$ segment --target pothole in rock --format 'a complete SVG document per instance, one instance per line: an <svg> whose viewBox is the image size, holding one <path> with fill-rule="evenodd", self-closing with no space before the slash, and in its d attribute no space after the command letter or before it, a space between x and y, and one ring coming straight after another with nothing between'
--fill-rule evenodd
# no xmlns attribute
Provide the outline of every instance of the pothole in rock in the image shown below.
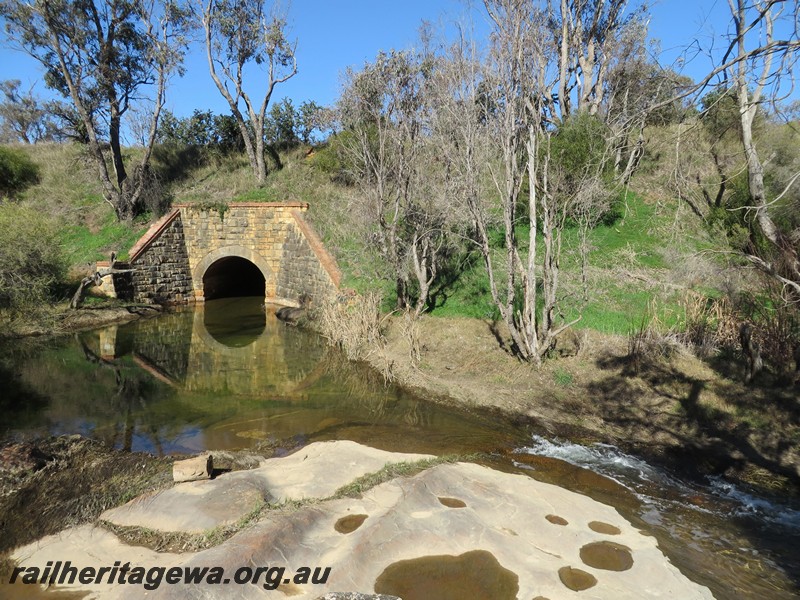
<svg viewBox="0 0 800 600"><path fill-rule="evenodd" d="M341 518L335 523L334 527L337 532L344 534L350 534L361 526L368 516L363 514L358 514L356 515L349 515Z"/></svg>
<svg viewBox="0 0 800 600"><path fill-rule="evenodd" d="M621 535L621 530L617 527L610 524L598 521L593 521L588 524L589 528L595 532L607 535Z"/></svg>
<svg viewBox="0 0 800 600"><path fill-rule="evenodd" d="M568 588L574 591L582 591L591 588L597 584L597 579L591 574L580 569L569 567L562 567L558 572L561 582Z"/></svg>
<svg viewBox="0 0 800 600"><path fill-rule="evenodd" d="M374 589L376 593L397 596L407 600L462 600L466 598L493 600L515 600L519 589L519 580L517 575L501 565L493 554L484 550L475 550L456 556L448 555L428 556L407 560L399 561L388 566L377 578Z"/></svg>
<svg viewBox="0 0 800 600"><path fill-rule="evenodd" d="M466 507L466 503L461 500L455 498L445 497L438 497L438 499L442 505L451 508L462 508Z"/></svg>
<svg viewBox="0 0 800 600"><path fill-rule="evenodd" d="M550 523L554 524L564 526L568 525L568 521L562 517L557 515L549 514L545 517Z"/></svg>
<svg viewBox="0 0 800 600"><path fill-rule="evenodd" d="M613 571L625 571L632 567L634 562L630 548L613 542L603 541L588 544L583 546L580 550L580 557L584 564L594 568Z"/></svg>

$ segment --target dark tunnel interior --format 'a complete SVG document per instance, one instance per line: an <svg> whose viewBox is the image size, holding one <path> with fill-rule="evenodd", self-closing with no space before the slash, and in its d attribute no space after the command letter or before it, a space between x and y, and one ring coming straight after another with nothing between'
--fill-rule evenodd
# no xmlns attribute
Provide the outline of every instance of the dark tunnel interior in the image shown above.
<svg viewBox="0 0 800 600"><path fill-rule="evenodd" d="M265 279L258 267L247 259L233 256L219 259L210 266L203 277L204 299L208 300L223 298L247 296L265 296Z"/></svg>

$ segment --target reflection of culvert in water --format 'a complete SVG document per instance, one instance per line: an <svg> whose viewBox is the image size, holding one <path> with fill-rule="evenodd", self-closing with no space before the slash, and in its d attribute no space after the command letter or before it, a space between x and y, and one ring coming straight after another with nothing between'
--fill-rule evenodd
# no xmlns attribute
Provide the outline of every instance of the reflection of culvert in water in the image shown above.
<svg viewBox="0 0 800 600"><path fill-rule="evenodd" d="M584 545L580 550L580 556L583 563L594 568L613 571L625 571L632 567L634 562L630 548L613 542L603 541Z"/></svg>
<svg viewBox="0 0 800 600"><path fill-rule="evenodd" d="M429 556L396 562L390 565L380 574L375 583L375 593L398 596L406 600L462 600L466 599L483 600L515 600L519 589L518 575L503 567L492 554L484 550L475 550L456 556L449 555Z"/></svg>
<svg viewBox="0 0 800 600"><path fill-rule="evenodd" d="M266 326L266 315L263 308L263 300L251 297L243 298L226 298L207 302L204 307L203 316L203 321L208 334L219 343L232 348L239 348L247 346L254 342L264 333Z"/></svg>
<svg viewBox="0 0 800 600"><path fill-rule="evenodd" d="M334 528L337 532L344 534L349 534L359 528L368 517L368 515L362 514L356 515L349 515L341 518L335 523Z"/></svg>

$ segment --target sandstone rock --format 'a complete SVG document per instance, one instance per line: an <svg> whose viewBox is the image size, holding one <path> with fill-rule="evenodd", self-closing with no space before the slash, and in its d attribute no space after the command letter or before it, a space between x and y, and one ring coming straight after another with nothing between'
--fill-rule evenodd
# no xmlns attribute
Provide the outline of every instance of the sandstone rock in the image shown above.
<svg viewBox="0 0 800 600"><path fill-rule="evenodd" d="M216 527L234 523L272 498L265 483L257 478L235 477L236 472L227 477L222 476L214 480L187 482L166 490L138 497L123 506L108 510L101 514L100 519L121 526L137 526L167 532L201 533Z"/></svg>
<svg viewBox="0 0 800 600"><path fill-rule="evenodd" d="M79 569L90 567L97 569L112 566L115 561L129 562L133 565L172 567L187 559L185 555L166 553L159 553L143 547L125 545L112 533L102 528L87 524L68 529L58 534L48 536L37 542L16 550L14 556L21 566L33 564L43 567L49 562L54 565L59 561L68 562ZM108 584L81 585L76 581L74 585L50 585L50 591L79 590L90 593L88 598L100 598L113 597L119 590ZM0 582L0 598L27 598L33 596L32 592L41 590L39 586L27 584L8 585L8 579L2 578ZM62 594L51 594L46 597L60 598ZM141 586L138 594L142 595Z"/></svg>
<svg viewBox="0 0 800 600"><path fill-rule="evenodd" d="M379 594L367 594L355 592L332 592L319 597L315 600L402 600L397 597Z"/></svg>
<svg viewBox="0 0 800 600"><path fill-rule="evenodd" d="M109 510L101 515L101 519L121 526L139 526L164 531L199 533L215 527L234 523L265 501L278 503L306 498L324 498L333 494L336 490L363 475L378 471L388 463L411 462L432 457L428 455L395 453L369 448L350 441L335 441L312 444L288 456L265 461L263 465L255 469L225 473L215 479L187 482L153 494L139 497L120 507Z"/></svg>
<svg viewBox="0 0 800 600"><path fill-rule="evenodd" d="M173 478L175 482L186 482L209 479L213 471L213 459L211 454L207 454L184 460L176 461L173 465Z"/></svg>
<svg viewBox="0 0 800 600"><path fill-rule="evenodd" d="M365 491L358 497L314 502L295 510L276 510L216 547L195 554L164 555L127 547L85 525L16 550L12 557L23 566L43 566L47 560L70 558L74 564L135 560L144 567L176 566L191 568L220 566L229 578L242 567L285 568L285 577L274 590L259 583L163 585L146 593L150 599L280 598L315 599L344 590L358 590L363 598L377 592L406 600L460 597L503 599L544 597L553 600L575 598L576 588L584 598L705 600L713 598L709 590L683 576L661 553L654 538L642 534L610 506L524 475L502 473L476 464L442 464L409 478L399 478ZM356 457L378 469L389 454L347 442L314 444L291 456L267 461L269 475L252 471L229 474L228 486L238 477L253 486L260 476L271 492L281 477L286 481L280 495L319 494L324 497L344 479L364 472ZM116 599L142 598L143 588L134 584L101 589L77 585L70 588L99 593L96 597ZM331 571L319 584L291 579L301 567ZM227 479L223 476L212 482L202 481L179 485L172 489L200 489ZM347 516L359 521L359 527L341 527Z"/></svg>

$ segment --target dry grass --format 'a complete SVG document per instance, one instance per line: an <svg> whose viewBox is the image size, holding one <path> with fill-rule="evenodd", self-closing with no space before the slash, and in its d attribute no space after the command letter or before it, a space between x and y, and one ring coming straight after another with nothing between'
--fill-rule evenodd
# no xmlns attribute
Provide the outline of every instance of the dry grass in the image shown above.
<svg viewBox="0 0 800 600"><path fill-rule="evenodd" d="M722 349L734 349L738 344L738 333L740 321L727 298L710 299L693 292L687 292L682 299L681 304L685 312L685 320L683 326L683 335L685 342L692 347L697 355L701 357L708 357Z"/></svg>
<svg viewBox="0 0 800 600"><path fill-rule="evenodd" d="M324 303L315 311L314 324L330 344L342 349L349 360L362 360L372 353L379 352L383 346L382 321L380 309L381 305L381 295L375 292L371 292L364 295L359 295L354 293L341 295Z"/></svg>
<svg viewBox="0 0 800 600"><path fill-rule="evenodd" d="M102 189L92 164L84 149L78 145L66 144L43 143L23 147L39 167L41 172L40 182L27 190L23 196L23 201L41 211L50 214L57 220L67 225L87 224L90 228L98 227L111 207L102 199Z"/></svg>
<svg viewBox="0 0 800 600"><path fill-rule="evenodd" d="M4 534L0 542L0 552L56 532L67 526L90 521L107 509L124 503L139 494L171 486L171 460L158 458L143 454L111 450L101 443L78 436L63 436L40 441L35 444L44 455L51 457L42 469L16 476L4 471L0 473L0 514L15 516L4 523Z"/></svg>

